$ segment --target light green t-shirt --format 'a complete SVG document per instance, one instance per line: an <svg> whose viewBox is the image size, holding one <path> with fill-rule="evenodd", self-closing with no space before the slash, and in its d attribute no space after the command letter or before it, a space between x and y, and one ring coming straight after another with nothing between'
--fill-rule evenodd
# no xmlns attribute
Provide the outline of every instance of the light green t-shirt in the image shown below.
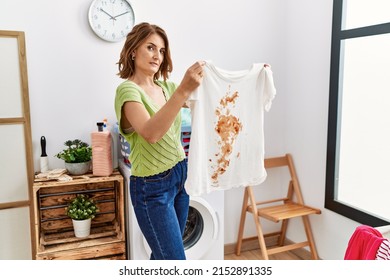
<svg viewBox="0 0 390 280"><path fill-rule="evenodd" d="M185 154L181 142L181 114L179 112L174 122L163 138L156 143L152 144L148 143L145 139L135 132L125 133L119 125L119 132L123 135L130 145L130 152L129 159L131 163L131 175L144 177L154 175L170 169L185 158ZM159 106L147 95L141 87L130 81L125 81L117 87L115 102L115 106L116 116L119 124L121 123L121 110L124 103L130 101L142 103L151 117L159 110ZM177 87L175 83L166 81L155 81L162 88L168 100L172 95Z"/></svg>

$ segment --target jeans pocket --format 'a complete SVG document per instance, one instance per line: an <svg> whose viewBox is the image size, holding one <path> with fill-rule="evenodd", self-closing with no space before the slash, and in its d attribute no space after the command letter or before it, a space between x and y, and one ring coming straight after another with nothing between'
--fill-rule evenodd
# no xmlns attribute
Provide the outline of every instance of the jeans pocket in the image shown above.
<svg viewBox="0 0 390 280"><path fill-rule="evenodd" d="M169 179L173 171L173 168L172 168L168 170L155 175L144 177L144 181L147 183L160 182Z"/></svg>

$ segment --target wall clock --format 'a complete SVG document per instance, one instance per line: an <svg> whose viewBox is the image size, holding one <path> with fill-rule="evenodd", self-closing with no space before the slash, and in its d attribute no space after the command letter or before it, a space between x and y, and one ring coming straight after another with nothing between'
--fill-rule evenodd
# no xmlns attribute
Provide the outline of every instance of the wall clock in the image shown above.
<svg viewBox="0 0 390 280"><path fill-rule="evenodd" d="M131 5L128 1L124 0L95 0L91 4L88 13L89 23L92 29L97 36L106 41L113 42L117 42L123 40L131 30L134 25L134 12Z"/></svg>

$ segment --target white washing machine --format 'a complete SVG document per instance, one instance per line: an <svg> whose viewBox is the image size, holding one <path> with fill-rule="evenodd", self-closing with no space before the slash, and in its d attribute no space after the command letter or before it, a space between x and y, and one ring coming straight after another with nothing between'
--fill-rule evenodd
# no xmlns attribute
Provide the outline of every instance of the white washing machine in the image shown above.
<svg viewBox="0 0 390 280"><path fill-rule="evenodd" d="M224 191L218 191L199 197L190 197L190 206L189 213L183 239L184 246L187 259L192 260L224 260L224 236L223 232L224 226ZM127 216L126 219L127 225L128 255L128 259L139 260L145 260L149 259L151 251L138 226L137 221L131 203L129 191L129 178L131 174L131 168L120 160L119 165L119 169L125 179L126 209Z"/></svg>

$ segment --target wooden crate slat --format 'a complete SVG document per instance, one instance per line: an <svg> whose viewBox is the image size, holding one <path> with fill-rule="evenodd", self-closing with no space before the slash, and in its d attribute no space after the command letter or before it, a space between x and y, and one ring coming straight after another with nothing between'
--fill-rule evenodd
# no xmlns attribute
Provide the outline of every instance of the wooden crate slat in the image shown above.
<svg viewBox="0 0 390 280"><path fill-rule="evenodd" d="M75 249L92 247L100 245L116 243L121 242L117 237L113 236L106 236L108 237L103 237L95 239L95 238L90 239L86 239L78 241L71 242L60 244L56 244L48 246L46 246L44 250L38 252L41 254L53 253L57 252L75 250Z"/></svg>
<svg viewBox="0 0 390 280"><path fill-rule="evenodd" d="M55 244L61 244L76 241L80 241L94 238L98 238L108 236L118 236L118 226L111 225L105 225L91 228L91 234L87 237L83 238L79 238L75 237L73 228L69 228L67 231L53 232L49 234L42 235L41 242L44 246Z"/></svg>
<svg viewBox="0 0 390 280"><path fill-rule="evenodd" d="M34 184L35 187L40 189L41 194L44 196L49 196L54 193L59 193L63 192L65 186L67 193L72 193L80 191L80 186L84 190L89 191L87 190L92 190L112 187L116 180L102 181L100 180L98 181L91 179L87 181L85 180L81 181L57 182L42 182Z"/></svg>
<svg viewBox="0 0 390 280"><path fill-rule="evenodd" d="M98 206L100 211L97 213L96 217L92 221L96 219L100 221L101 222L105 221L105 219L110 222L113 213L115 217L116 209L116 202L114 201L106 201L108 202L103 202L97 203ZM62 207L60 208L54 208L41 210L41 222L44 223L48 221L57 220L67 219L72 220L66 215L66 211L65 208L67 207Z"/></svg>
<svg viewBox="0 0 390 280"><path fill-rule="evenodd" d="M112 183L108 188L96 188L92 190L80 191L80 187L78 192L77 189L73 192L64 192L64 187L60 187L62 192L48 194L44 194L41 192L39 192L40 200L40 209L48 209L58 207L64 207L70 203L76 196L78 194L82 193L86 194L91 197L94 201L98 202L103 201L111 201L115 200L115 187Z"/></svg>
<svg viewBox="0 0 390 280"><path fill-rule="evenodd" d="M125 249L125 243L119 242L107 243L109 244L97 245L88 247L84 247L70 250L66 250L49 252L42 254L37 254L37 259L44 260L58 260L81 259L85 260L90 259L126 259Z"/></svg>

